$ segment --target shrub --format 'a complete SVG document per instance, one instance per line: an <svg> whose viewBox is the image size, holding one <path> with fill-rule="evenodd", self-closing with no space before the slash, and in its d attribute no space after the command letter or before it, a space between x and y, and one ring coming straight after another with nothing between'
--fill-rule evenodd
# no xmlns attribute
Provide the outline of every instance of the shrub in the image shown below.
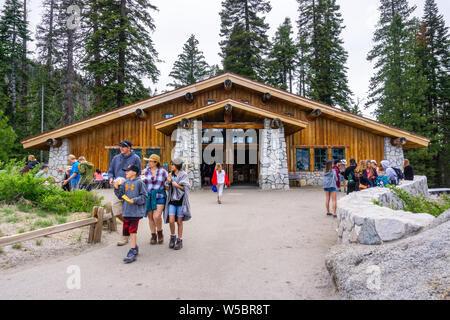
<svg viewBox="0 0 450 320"><path fill-rule="evenodd" d="M102 198L98 199L91 193L85 190L76 190L69 192L64 191L58 186L50 184L43 178L38 178L34 175L40 168L35 168L29 172L21 175L20 171L26 163L13 160L7 163L0 163L0 194L0 201L4 201L8 204L16 204L21 211L29 212L34 206L45 211L52 212L63 215L73 212L91 212L93 207L101 204ZM38 212L38 215L43 216L43 214Z"/></svg>
<svg viewBox="0 0 450 320"><path fill-rule="evenodd" d="M383 207L384 206L383 203L382 203L375 199L372 199L372 203L378 206Z"/></svg>
<svg viewBox="0 0 450 320"><path fill-rule="evenodd" d="M17 223L19 220L20 219L16 216L11 216L13 217L8 217L6 220L7 223Z"/></svg>
<svg viewBox="0 0 450 320"><path fill-rule="evenodd" d="M19 243L15 243L17 244L13 244L12 247L13 249L20 250L22 247L23 246Z"/></svg>
<svg viewBox="0 0 450 320"><path fill-rule="evenodd" d="M41 246L42 242L42 240L38 239L37 241L36 239L36 244L37 246Z"/></svg>
<svg viewBox="0 0 450 320"><path fill-rule="evenodd" d="M398 188L394 186L388 186L393 192L400 200L403 204L403 210L415 213L428 213L436 217L437 217L450 208L450 197L446 196L442 197L443 203L436 201L432 201L427 199L423 196L413 196L405 191Z"/></svg>
<svg viewBox="0 0 450 320"><path fill-rule="evenodd" d="M53 222L50 220L39 220L41 221L36 221L34 225L38 227L44 228L49 227L53 225Z"/></svg>
<svg viewBox="0 0 450 320"><path fill-rule="evenodd" d="M56 217L56 220L58 224L63 224L67 222L67 218L63 217Z"/></svg>

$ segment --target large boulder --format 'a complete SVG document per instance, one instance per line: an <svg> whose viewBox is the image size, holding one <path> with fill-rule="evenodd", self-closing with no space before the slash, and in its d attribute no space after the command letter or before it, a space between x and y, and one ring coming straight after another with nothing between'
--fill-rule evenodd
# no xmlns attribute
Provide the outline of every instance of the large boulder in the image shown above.
<svg viewBox="0 0 450 320"><path fill-rule="evenodd" d="M371 300L376 299L425 300L450 299L450 212L446 212L423 232L402 240L377 246L371 246L356 244L342 244L331 248L326 257L326 266L337 288L341 299ZM393 227L393 232L398 227Z"/></svg>

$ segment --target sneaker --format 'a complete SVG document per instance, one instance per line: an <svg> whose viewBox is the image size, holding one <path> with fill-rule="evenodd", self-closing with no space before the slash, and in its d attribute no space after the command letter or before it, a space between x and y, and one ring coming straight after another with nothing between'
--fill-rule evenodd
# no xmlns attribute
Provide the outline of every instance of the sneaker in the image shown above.
<svg viewBox="0 0 450 320"><path fill-rule="evenodd" d="M135 251L136 257L139 253L139 249L138 245L136 245Z"/></svg>
<svg viewBox="0 0 450 320"><path fill-rule="evenodd" d="M135 248L131 248L128 252L126 257L122 260L126 263L130 263L135 261L136 259L137 253L138 255L138 250Z"/></svg>
<svg viewBox="0 0 450 320"><path fill-rule="evenodd" d="M122 240L117 242L117 246L123 246L127 244L128 244L129 240L129 237L127 236L123 236L123 239Z"/></svg>
<svg viewBox="0 0 450 320"><path fill-rule="evenodd" d="M176 237L176 236L171 235L170 238L169 248L173 249L175 247Z"/></svg>
<svg viewBox="0 0 450 320"><path fill-rule="evenodd" d="M183 246L182 239L177 238L174 248L174 250L180 250Z"/></svg>

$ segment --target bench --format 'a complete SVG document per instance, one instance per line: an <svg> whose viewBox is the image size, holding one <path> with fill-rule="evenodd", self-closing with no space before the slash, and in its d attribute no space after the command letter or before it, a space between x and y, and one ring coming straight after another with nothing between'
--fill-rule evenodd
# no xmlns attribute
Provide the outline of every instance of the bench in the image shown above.
<svg viewBox="0 0 450 320"><path fill-rule="evenodd" d="M429 189L429 193L432 194L450 194L450 188L438 188L434 189Z"/></svg>
<svg viewBox="0 0 450 320"><path fill-rule="evenodd" d="M296 185L297 187L301 187L300 178L300 173L290 172L289 174L288 172L289 181L289 185L291 181L296 181Z"/></svg>

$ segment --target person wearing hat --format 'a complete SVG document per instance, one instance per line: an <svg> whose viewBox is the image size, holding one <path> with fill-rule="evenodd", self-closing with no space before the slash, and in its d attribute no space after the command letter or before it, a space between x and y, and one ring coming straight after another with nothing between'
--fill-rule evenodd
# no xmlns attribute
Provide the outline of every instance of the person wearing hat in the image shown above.
<svg viewBox="0 0 450 320"><path fill-rule="evenodd" d="M357 166L356 160L352 158L351 160L350 158L350 166L345 170L344 175L345 180L347 180L347 195L357 190L357 181L355 174L355 170Z"/></svg>
<svg viewBox="0 0 450 320"><path fill-rule="evenodd" d="M165 169L161 167L160 158L157 154L153 154L148 158L143 159L148 162L148 164L144 172L144 177L143 181L146 186L146 188L148 195L146 206L146 212L145 216L148 216L150 229L152 234L150 242L151 245L162 244L164 241L162 227L162 215L166 201L166 197L165 184L168 177L168 173Z"/></svg>
<svg viewBox="0 0 450 320"><path fill-rule="evenodd" d="M125 172L121 169L130 167L134 165L139 169L139 173L136 175L140 176L140 172L142 168L141 160L140 157L131 150L132 145L130 141L124 140L119 143L120 153L113 158L108 171L108 175L110 186L119 178L125 178ZM112 207L114 215L118 217L123 222L122 212L123 200L118 199L112 203ZM128 244L128 237L124 237L123 239L116 244L120 246Z"/></svg>
<svg viewBox="0 0 450 320"><path fill-rule="evenodd" d="M126 180L118 179L114 184L114 192L117 197L124 200L122 211L123 217L123 236L131 239L131 247L124 260L125 263L130 263L136 260L139 250L137 245L136 238L139 222L144 216L147 197L146 187L139 175L141 170L135 164L122 169L126 175Z"/></svg>
<svg viewBox="0 0 450 320"><path fill-rule="evenodd" d="M182 170L183 166L183 160L179 158L171 160L171 172L167 180L167 184L168 194L166 202L166 206L164 212L164 222L170 224L171 238L170 236L169 248L176 250L180 250L183 246L183 241L182 237L183 233L183 222L191 220L191 214L189 196L191 187L188 175L185 171ZM177 222L178 230L178 238L175 232L175 221Z"/></svg>

